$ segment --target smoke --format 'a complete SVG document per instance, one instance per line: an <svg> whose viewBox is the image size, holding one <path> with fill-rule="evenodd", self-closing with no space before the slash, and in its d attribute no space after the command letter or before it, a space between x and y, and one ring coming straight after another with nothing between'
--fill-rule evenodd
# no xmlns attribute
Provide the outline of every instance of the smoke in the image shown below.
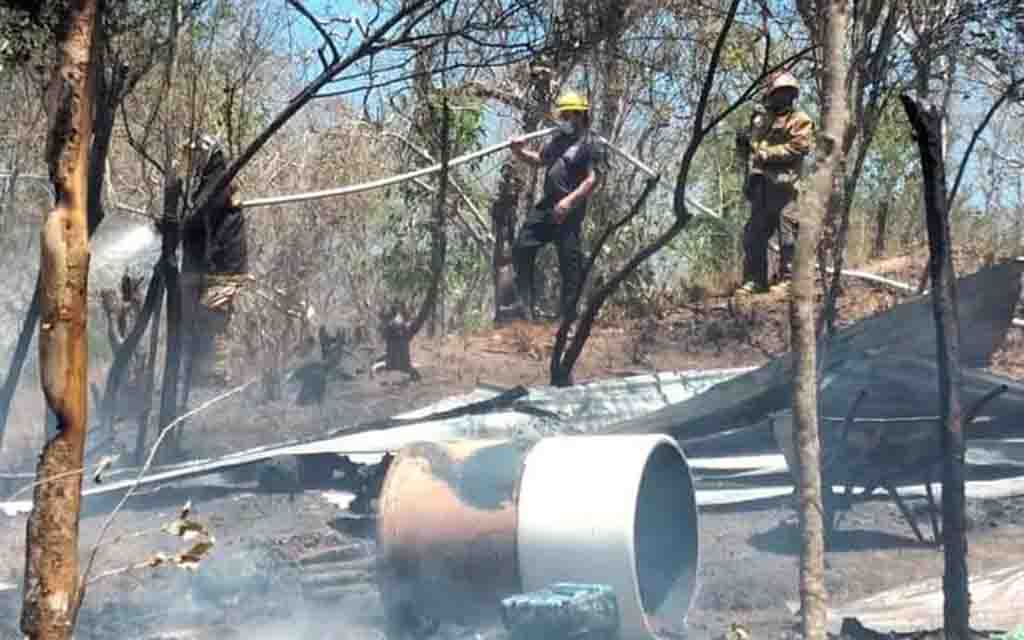
<svg viewBox="0 0 1024 640"><path fill-rule="evenodd" d="M111 216L104 220L91 242L90 279L90 289L94 291L115 286L126 270L131 276L140 276L148 273L159 256L160 240L150 222Z"/></svg>
<svg viewBox="0 0 1024 640"><path fill-rule="evenodd" d="M161 569L108 583L98 583L91 589L76 630L76 640L98 640L118 637L151 640L280 640L383 639L384 618L376 587L371 581L351 592L331 598L315 599L303 584L303 572L293 558L294 539L259 538L233 541L215 548L194 573L175 569Z"/></svg>

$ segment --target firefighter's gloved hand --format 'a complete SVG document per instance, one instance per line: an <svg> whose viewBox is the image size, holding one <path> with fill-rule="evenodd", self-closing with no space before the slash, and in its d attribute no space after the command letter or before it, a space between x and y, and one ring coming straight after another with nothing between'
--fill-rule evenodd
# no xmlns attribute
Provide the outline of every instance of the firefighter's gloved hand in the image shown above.
<svg viewBox="0 0 1024 640"><path fill-rule="evenodd" d="M764 141L759 141L752 143L751 152L756 160L765 161L767 158L766 150L769 145Z"/></svg>

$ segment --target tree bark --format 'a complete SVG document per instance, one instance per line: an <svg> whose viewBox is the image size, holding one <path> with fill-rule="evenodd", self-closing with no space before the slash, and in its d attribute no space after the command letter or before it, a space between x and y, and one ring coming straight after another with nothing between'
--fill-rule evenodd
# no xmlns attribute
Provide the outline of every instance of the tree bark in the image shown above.
<svg viewBox="0 0 1024 640"><path fill-rule="evenodd" d="M818 142L815 170L802 209L791 287L790 314L795 365L793 390L794 448L797 453L799 512L801 528L800 583L802 636L807 640L825 640L827 595L824 583L824 532L818 412L819 355L823 360L828 353L818 354L817 321L815 315L815 264L824 216L834 203L836 177L842 166L844 133L849 119L847 103L847 69L843 54L848 18L846 0L832 0L821 9L816 27L815 41L821 44L818 73L823 92L823 130Z"/></svg>
<svg viewBox="0 0 1024 640"><path fill-rule="evenodd" d="M51 123L46 152L55 193L55 206L46 217L42 233L39 288L41 316L39 347L42 386L47 405L56 417L57 433L44 447L38 466L33 509L27 524L25 584L21 628L30 640L63 640L71 637L83 586L79 586L78 535L82 475L72 472L82 467L87 424L87 288L89 257L88 234L88 190L90 145L93 119L92 65L99 0L77 0L70 3L58 40L59 54L46 99Z"/></svg>
<svg viewBox="0 0 1024 640"><path fill-rule="evenodd" d="M878 206L875 217L876 222L871 252L871 257L875 259L879 258L884 254L886 245L886 239L889 216L891 194L887 195Z"/></svg>
<svg viewBox="0 0 1024 640"><path fill-rule="evenodd" d="M105 217L102 205L102 190L117 106L123 98L127 68L113 68L109 82L103 78L103 74L95 71L94 103L104 105L101 109L94 108L93 136L90 148L90 165L88 177L88 232L90 237ZM2 447L10 406L17 387L32 338L36 330L40 312L39 285L38 280L24 320L8 373L0 392L0 450ZM19 168L16 163L11 177L8 208L4 212L4 219L13 213L14 186ZM99 48L98 42L93 48Z"/></svg>
<svg viewBox="0 0 1024 640"><path fill-rule="evenodd" d="M182 327L182 294L176 258L181 230L178 213L181 209L178 205L181 191L181 180L172 176L167 179L167 185L164 190L164 214L160 231L162 239L161 257L159 263L166 294L166 348L161 387L161 400L158 425L161 430L178 416L181 360L183 350ZM180 426L177 434L170 438L160 454L161 462L172 460L177 456L180 440ZM186 400L189 385L187 380L184 388Z"/></svg>
<svg viewBox="0 0 1024 640"><path fill-rule="evenodd" d="M10 224L10 219L13 218L16 199L16 188L21 170L21 166L19 154L19 145L16 144L12 150L11 165L11 170L3 194L3 200L0 204L0 239L7 235Z"/></svg>
<svg viewBox="0 0 1024 640"><path fill-rule="evenodd" d="M945 557L944 586L944 630L947 638L967 640L969 636L969 590L966 558L967 550L964 509L965 498L964 473L965 451L960 393L961 375L959 361L960 339L955 278L950 250L949 208L943 158L941 112L935 107L924 107L904 93L901 99L915 134L921 156L927 228L929 241L929 267L936 334L943 457L942 486L943 536Z"/></svg>
<svg viewBox="0 0 1024 640"><path fill-rule="evenodd" d="M143 408L138 417L138 428L136 436L135 459L135 464L140 467L145 461L145 448L149 423L152 412L155 383L155 372L159 348L160 324L160 317L164 291L161 280L161 290L157 293L157 297L150 329L149 357L145 367L144 382L143 386L145 397ZM154 277L158 277L158 271L154 270Z"/></svg>

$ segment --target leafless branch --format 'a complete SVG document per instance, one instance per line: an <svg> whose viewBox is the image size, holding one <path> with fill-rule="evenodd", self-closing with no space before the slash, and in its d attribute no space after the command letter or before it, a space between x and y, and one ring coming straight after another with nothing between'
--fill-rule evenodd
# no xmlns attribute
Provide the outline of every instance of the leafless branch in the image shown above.
<svg viewBox="0 0 1024 640"><path fill-rule="evenodd" d="M152 464L158 451L166 436L177 426L193 416L201 413L212 406L237 394L249 387L261 378L256 377L215 397L201 404L170 422L161 432L150 450L148 458L136 477L135 481L108 516L94 545L85 568L79 581L83 585L90 583L89 576L105 536L127 501L134 495ZM86 589L80 587L79 592L83 596Z"/></svg>
<svg viewBox="0 0 1024 640"><path fill-rule="evenodd" d="M163 165L149 154L144 143L141 141L136 140L127 117L126 106L122 103L119 108L122 116L123 127L129 144L139 155L143 160L149 164L161 174L165 173L165 169Z"/></svg>
<svg viewBox="0 0 1024 640"><path fill-rule="evenodd" d="M331 51L332 55L331 62L335 62L340 58L340 54L331 37L326 31L320 21L308 11L304 5L298 0L287 0L290 5L298 11L301 15L307 19L322 37L326 45ZM325 68L330 65L324 64Z"/></svg>
<svg viewBox="0 0 1024 640"><path fill-rule="evenodd" d="M1015 95L1019 87L1024 86L1024 80L1016 80L1007 86L1000 96L991 106L981 121L975 129L968 144L960 163L955 180L949 194L946 207L952 208L968 162L973 152L975 145L992 118L1001 106L1011 97Z"/></svg>
<svg viewBox="0 0 1024 640"><path fill-rule="evenodd" d="M285 107L271 122L245 149L216 180L212 180L198 196L195 210L188 213L195 216L195 212L208 207L214 194L222 192L276 132L288 122L296 113L319 93L326 85L343 71L380 48L394 28L405 21L409 22L402 31L403 35L407 38L411 29L428 14L441 6L444 0L412 0L403 6L366 37L353 51L324 70L299 93Z"/></svg>

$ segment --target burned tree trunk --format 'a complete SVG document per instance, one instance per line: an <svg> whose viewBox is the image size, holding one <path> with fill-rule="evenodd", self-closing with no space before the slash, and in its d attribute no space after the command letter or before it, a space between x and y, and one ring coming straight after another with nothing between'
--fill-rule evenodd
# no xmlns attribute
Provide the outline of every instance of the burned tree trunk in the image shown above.
<svg viewBox="0 0 1024 640"><path fill-rule="evenodd" d="M941 114L936 107L923 107L905 93L901 99L915 134L921 157L926 218L929 242L929 268L936 335L943 457L942 482L943 539L945 556L944 587L944 630L947 638L966 640L969 636L969 590L966 560L967 548L965 533L965 479L964 474L965 448L960 394L961 374L959 362L960 342L956 286L951 254L949 212L943 156Z"/></svg>
<svg viewBox="0 0 1024 640"><path fill-rule="evenodd" d="M94 108L93 136L91 141L88 180L88 204L87 213L88 235L92 235L104 217L101 196L117 104L124 98L127 68L114 68L110 79L104 79L100 73L95 74L97 81L94 87L94 103L105 105L100 109ZM40 313L40 284L38 278L33 295L25 316L8 373L0 392L0 448L2 448L10 406L18 384L32 338L36 331ZM9 201L4 218L11 213L18 164L14 163L15 171L10 178Z"/></svg>
<svg viewBox="0 0 1024 640"><path fill-rule="evenodd" d="M431 234L432 238L431 271L431 282L415 318L407 320L400 305L393 306L382 314L380 332L386 343L385 369L403 371L419 377L411 362L411 342L434 312L442 285L447 245L446 224L446 214L448 187L448 164L451 153L451 143L449 133L451 115L446 97L442 97L440 118L439 139L441 169L438 176L439 185L432 208Z"/></svg>
<svg viewBox="0 0 1024 640"><path fill-rule="evenodd" d="M161 290L156 293L156 300L152 314L152 320L150 326L150 334L149 355L145 365L143 387L144 399L141 412L138 416L138 428L136 436L135 457L135 464L141 466L145 461L146 442L149 423L152 412L155 383L155 371L159 348L160 326L160 317L164 292L161 280ZM154 277L159 277L158 271L154 270Z"/></svg>
<svg viewBox="0 0 1024 640"><path fill-rule="evenodd" d="M891 201L890 197L885 197L877 207L875 218L876 223L870 256L874 259L880 258L885 253L887 230L888 226Z"/></svg>
<svg viewBox="0 0 1024 640"><path fill-rule="evenodd" d="M24 601L20 627L30 640L70 639L83 589L79 584L78 533L81 494L81 475L73 472L82 467L87 424L87 286L89 259L88 232L88 183L93 101L91 78L98 0L78 0L70 4L58 38L58 57L46 99L51 124L46 153L56 197L54 208L47 214L42 233L39 289L41 318L39 348L42 387L47 404L57 419L56 435L45 444L38 466L33 508L27 525Z"/></svg>
<svg viewBox="0 0 1024 640"><path fill-rule="evenodd" d="M509 160L502 166L497 195L490 209L494 239L492 258L492 276L495 295L494 323L499 324L511 318L508 312L514 305L517 299L512 262L512 250L515 234L515 223L518 197L524 185L514 160Z"/></svg>
<svg viewBox="0 0 1024 640"><path fill-rule="evenodd" d="M178 205L181 191L181 180L172 176L167 182L164 194L164 213L160 231L162 239L161 255L158 265L166 293L166 346L164 367L161 386L161 399L158 425L161 430L173 421L178 416L181 360L184 343L182 333L182 294L176 258L177 249L180 244L181 230ZM161 450L162 461L171 460L178 454L179 438L169 439L169 446Z"/></svg>
<svg viewBox="0 0 1024 640"><path fill-rule="evenodd" d="M592 331L594 322L604 303L618 287L640 264L667 244L686 226L690 219L689 214L677 214L674 224L653 242L633 256L627 264L591 294L576 326L576 331L570 341L569 332L573 322L563 319L557 331L549 365L550 385L558 387L567 387L573 384L572 371ZM613 233L627 224L641 212L658 183L658 178L651 178L628 212L620 219L607 227L598 241L595 249L586 263L581 276L581 284L586 281L601 247ZM684 168L688 166L700 142L692 144L684 158ZM575 305L578 301L574 300L570 303Z"/></svg>
<svg viewBox="0 0 1024 640"><path fill-rule="evenodd" d="M384 367L388 370L414 372L411 357L411 342L412 336L410 331L411 325L402 309L401 305L395 304L382 312L380 318L380 333L385 342L385 350Z"/></svg>

